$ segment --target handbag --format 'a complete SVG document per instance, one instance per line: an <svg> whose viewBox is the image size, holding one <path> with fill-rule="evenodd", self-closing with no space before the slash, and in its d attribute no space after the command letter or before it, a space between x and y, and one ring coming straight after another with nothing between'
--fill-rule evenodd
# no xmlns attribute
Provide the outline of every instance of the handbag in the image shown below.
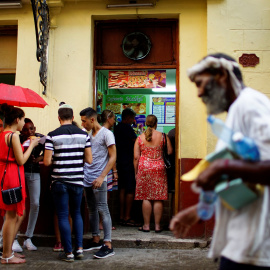
<svg viewBox="0 0 270 270"><path fill-rule="evenodd" d="M7 167L9 154L12 142L12 140L13 132L11 135L9 147L6 164L5 169L1 182L1 190L3 202L7 205L10 205L18 203L22 201L22 190L20 174L19 167L17 164L18 171L18 173L20 185L19 187L3 190L3 186Z"/></svg>
<svg viewBox="0 0 270 270"><path fill-rule="evenodd" d="M163 132L162 134L163 138L163 158L165 165L166 169L170 169L171 167L171 163L169 159L169 157L167 153L167 141L166 136Z"/></svg>

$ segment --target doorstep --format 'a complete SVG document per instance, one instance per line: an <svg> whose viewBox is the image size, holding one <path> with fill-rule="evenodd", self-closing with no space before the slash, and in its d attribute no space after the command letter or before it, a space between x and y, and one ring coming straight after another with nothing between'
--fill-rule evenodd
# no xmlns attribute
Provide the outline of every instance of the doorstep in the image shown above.
<svg viewBox="0 0 270 270"><path fill-rule="evenodd" d="M207 248L210 243L210 239L176 239L170 231L163 231L160 233L155 233L155 231L151 231L147 233L139 231L137 227L125 227L120 225L115 227L117 229L112 231L112 239L113 247L118 248L130 248L165 249L182 249L203 248ZM33 242L36 246L49 247L49 246L53 247L55 243L55 236L51 235L34 235ZM84 243L93 236L89 233L83 236ZM19 234L19 242L22 243L23 242L22 235ZM103 238L103 231L101 231L101 238Z"/></svg>

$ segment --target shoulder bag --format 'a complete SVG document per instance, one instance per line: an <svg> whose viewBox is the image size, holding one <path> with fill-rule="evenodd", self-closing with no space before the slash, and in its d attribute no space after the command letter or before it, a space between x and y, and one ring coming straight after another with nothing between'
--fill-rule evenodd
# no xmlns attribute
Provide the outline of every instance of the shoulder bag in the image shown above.
<svg viewBox="0 0 270 270"><path fill-rule="evenodd" d="M3 190L3 186L7 167L9 154L12 143L12 139L13 133L11 135L9 147L6 164L5 169L1 182L1 190L3 202L7 205L9 205L18 203L22 201L22 190L20 174L19 167L17 164L18 171L18 174L20 185L19 187L13 188L7 190Z"/></svg>
<svg viewBox="0 0 270 270"><path fill-rule="evenodd" d="M171 167L171 163L168 156L167 151L167 141L166 134L164 133L162 133L163 139L163 157L166 169L170 169Z"/></svg>

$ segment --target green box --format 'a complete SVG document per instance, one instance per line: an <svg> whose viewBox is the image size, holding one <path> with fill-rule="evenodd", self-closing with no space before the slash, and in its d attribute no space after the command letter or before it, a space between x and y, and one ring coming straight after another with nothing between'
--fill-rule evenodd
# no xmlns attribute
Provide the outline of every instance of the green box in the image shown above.
<svg viewBox="0 0 270 270"><path fill-rule="evenodd" d="M237 210L251 203L257 199L258 195L253 191L243 182L241 178L238 178L231 181L223 181L216 185L215 190L215 192L219 195L223 202L229 209L233 210Z"/></svg>

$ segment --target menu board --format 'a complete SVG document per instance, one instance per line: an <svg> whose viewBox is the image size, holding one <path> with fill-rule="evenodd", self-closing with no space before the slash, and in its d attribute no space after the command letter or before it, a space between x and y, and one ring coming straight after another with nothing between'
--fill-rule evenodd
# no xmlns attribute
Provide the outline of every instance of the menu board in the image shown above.
<svg viewBox="0 0 270 270"><path fill-rule="evenodd" d="M176 106L176 102L175 97L165 97L151 96L152 110L152 114L153 114L157 117L158 121L158 124L175 124Z"/></svg>
<svg viewBox="0 0 270 270"><path fill-rule="evenodd" d="M166 70L143 70L141 71L109 71L108 84L108 88L110 89L114 89L125 88L123 89L132 88L166 88Z"/></svg>
<svg viewBox="0 0 270 270"><path fill-rule="evenodd" d="M146 114L146 99L144 95L107 95L106 98L106 109L112 110L115 114L121 114L124 109L129 107L129 108L133 109L136 113L137 114Z"/></svg>

